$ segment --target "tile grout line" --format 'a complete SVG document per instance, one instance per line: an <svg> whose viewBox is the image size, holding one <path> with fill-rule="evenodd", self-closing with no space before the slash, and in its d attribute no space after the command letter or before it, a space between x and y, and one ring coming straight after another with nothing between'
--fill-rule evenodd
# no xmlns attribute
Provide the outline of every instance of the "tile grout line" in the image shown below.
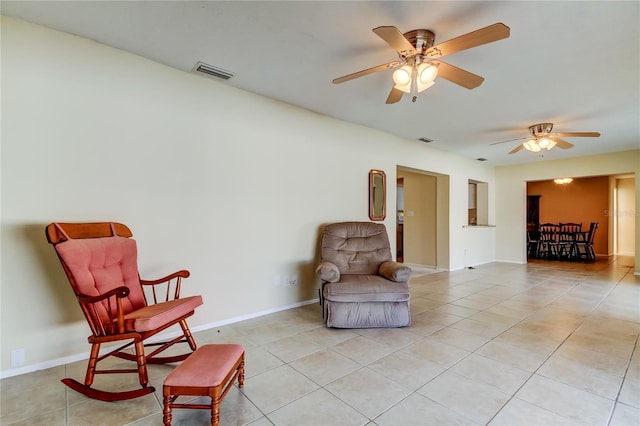
<svg viewBox="0 0 640 426"><path fill-rule="evenodd" d="M549 302L544 305L540 308L523 318L519 321L515 323L510 327L499 334L490 339L486 342L475 349L446 368L441 372L429 380L424 384L420 387L423 387L430 383L448 371L453 367L469 357L473 354L476 354L476 351L493 341L499 336L526 320L528 318L532 316L538 311L553 302ZM509 398L498 410L485 424L489 424L495 417L504 407L506 404L514 398L516 393L524 386L537 371L555 352L555 349L540 365L535 371L531 373L529 377ZM451 410L466 418L468 418L467 414L443 405L438 402L431 399L423 395L418 394L449 410ZM414 394L418 393L416 389L408 396L399 401L387 409L385 412L392 408L405 399ZM553 299L555 300L562 296L566 294L572 289L578 286L580 284L576 282L571 288L566 290L563 294ZM497 304L510 300L519 295L520 293L512 296L498 303ZM447 343L439 342L442 344L456 348L458 347ZM470 317L460 317L460 321L456 321L456 323L464 320ZM452 327L455 323L444 326L444 328ZM426 339L430 335L436 332L436 331L426 336L424 336L422 340ZM460 285L468 283L473 280L463 282L457 285ZM483 290L480 290L470 294L472 295L477 294ZM485 312L487 308L476 313ZM560 347L566 339L557 346ZM477 381L467 378L474 382L478 383ZM450 301L444 304L452 304ZM476 355L486 358L482 355L478 354ZM376 418L383 414L384 412L377 416ZM456 299L457 300L462 299L465 297ZM476 334L474 333L467 332L471 334ZM462 348L458 349L467 350ZM533 287L534 289L537 285ZM498 391L503 392L498 389ZM375 419L370 419L373 421Z"/></svg>
<svg viewBox="0 0 640 426"><path fill-rule="evenodd" d="M638 344L639 340L639 336L637 334L636 339L634 344L634 348L628 361L623 378L621 382L613 404L608 417L606 424L609 425L613 417L617 404L624 404L618 400L622 391L622 388L627 379L627 375L630 368L633 355L639 348Z"/></svg>
<svg viewBox="0 0 640 426"><path fill-rule="evenodd" d="M489 420L486 424L487 425L493 421L498 414L502 411L507 404L515 398L517 393L529 382L544 365L557 351L573 334L584 322L584 317L581 321L568 336L564 339L557 346L540 364L529 376L512 394L509 398L496 412ZM550 302L541 307L538 311L548 306L552 303L568 293L572 290L579 286L582 282L576 282L573 286L568 289L561 295L555 298ZM535 314L531 314L526 317L507 330L505 332L516 326ZM566 417L538 405L532 404L540 408L565 418ZM607 297L606 295L603 300Z"/></svg>
<svg viewBox="0 0 640 426"><path fill-rule="evenodd" d="M512 396L496 413L489 421L487 424L491 422L500 412L516 395L531 379L558 350L575 332L579 328L586 322L586 315L574 329L545 359L523 384L514 392ZM597 305L588 312L590 313L595 312L602 303L607 299L628 273L627 271L615 285L611 287L607 293L605 294ZM617 401L617 395L616 398L613 402L606 424L609 424L611 418ZM584 283L585 282L580 282L572 286L571 289L566 291L563 295L567 294L570 290L575 288ZM566 418L566 417L540 406L533 404L534 405L545 410ZM618 395L621 390L622 384L624 381L624 377L618 391ZM584 391L594 395L601 396L588 391ZM574 387L561 382L557 382L572 387ZM628 366L630 365L631 357L628 362ZM638 340L638 336L636 336L636 345ZM555 300L562 296L558 296ZM626 370L625 372L625 378L626 376Z"/></svg>
<svg viewBox="0 0 640 426"><path fill-rule="evenodd" d="M638 350L639 335L636 335L636 340L634 344L634 348L632 351L626 366L624 375L622 380L620 384L610 411L606 424L610 425L611 422L616 409L616 405L620 403L619 400L620 395L625 382L627 379L627 375L629 371L634 353ZM628 275L630 270L627 271L620 279L612 289L607 295L608 296L614 289L618 287L624 278Z"/></svg>

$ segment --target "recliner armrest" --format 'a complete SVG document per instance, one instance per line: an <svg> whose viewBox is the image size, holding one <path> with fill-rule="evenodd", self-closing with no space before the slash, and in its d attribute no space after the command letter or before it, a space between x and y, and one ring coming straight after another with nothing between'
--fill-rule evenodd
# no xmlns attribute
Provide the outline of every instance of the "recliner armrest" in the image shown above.
<svg viewBox="0 0 640 426"><path fill-rule="evenodd" d="M315 273L320 276L323 281L334 283L340 281L340 272L338 268L335 264L328 262L322 262L316 269Z"/></svg>
<svg viewBox="0 0 640 426"><path fill-rule="evenodd" d="M382 276L386 278L395 282L406 282L410 280L411 274L411 269L408 267L397 263L392 261L386 261L380 265L378 273Z"/></svg>

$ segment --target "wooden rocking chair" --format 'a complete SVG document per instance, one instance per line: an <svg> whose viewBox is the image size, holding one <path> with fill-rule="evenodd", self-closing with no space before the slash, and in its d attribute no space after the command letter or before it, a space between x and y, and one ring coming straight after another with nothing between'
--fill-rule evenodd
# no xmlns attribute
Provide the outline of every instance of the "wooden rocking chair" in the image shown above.
<svg viewBox="0 0 640 426"><path fill-rule="evenodd" d="M187 358L197 348L186 321L202 303L202 296L180 297L181 279L189 277L189 271L181 270L158 280L143 280L139 277L137 265L137 245L128 226L118 223L103 222L99 223L52 223L46 227L46 238L54 247L90 328L92 333L88 338L91 348L84 384L68 377L61 381L70 388L91 398L106 401L117 401L135 398L154 392L154 388L149 385L147 364L160 364L178 362ZM120 373L138 373L141 389L115 392L95 389L92 385L96 374L115 374ZM98 369L96 364L111 356L136 362L137 369ZM145 340L176 324L181 327L182 333L176 338L161 342L145 344ZM188 343L190 350L185 354L161 357L156 356L176 343ZM101 344L114 344L120 346L100 356ZM160 346L148 354L144 353L147 346ZM133 346L135 353L124 350Z"/></svg>

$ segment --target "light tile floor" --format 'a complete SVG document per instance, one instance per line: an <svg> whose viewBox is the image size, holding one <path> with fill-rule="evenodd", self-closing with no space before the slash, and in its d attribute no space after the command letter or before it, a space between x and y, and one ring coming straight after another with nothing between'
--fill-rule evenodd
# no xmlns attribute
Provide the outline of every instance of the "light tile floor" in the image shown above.
<svg viewBox="0 0 640 426"><path fill-rule="evenodd" d="M245 388L233 388L221 406L221 425L476 425L640 425L640 277L633 276L633 258L613 256L591 265L540 261L525 265L494 263L456 272L439 272L412 277L412 326L400 329L371 329L341 330L324 328L317 303L195 334L197 343L237 342L245 345L247 360ZM82 381L85 361L1 380L1 425L162 425L161 384L173 366L150 366L150 376L157 393L132 401L108 403L88 399L66 388L59 380L70 375ZM211 421L207 410L174 410L174 425L206 425ZM125 386L137 380L107 377L104 386Z"/></svg>

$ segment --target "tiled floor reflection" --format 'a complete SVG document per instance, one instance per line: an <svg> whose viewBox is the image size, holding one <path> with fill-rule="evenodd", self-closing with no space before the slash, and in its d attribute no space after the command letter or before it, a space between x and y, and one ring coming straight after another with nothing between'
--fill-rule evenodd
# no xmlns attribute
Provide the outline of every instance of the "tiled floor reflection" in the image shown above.
<svg viewBox="0 0 640 426"><path fill-rule="evenodd" d="M640 277L633 276L633 258L614 257L592 264L575 264L539 261L523 265L494 263L465 270L417 275L412 278L412 326L400 329L369 329L345 330L325 328L318 305L314 304L194 334L198 344L228 342L244 344L247 362L245 388L231 390L221 407L221 425L277 425L382 425L640 425ZM1 425L162 425L161 384L173 366L150 366L150 376L157 393L132 401L108 403L88 399L66 388L59 380L70 375L82 381L85 361L5 379L1 383ZM174 410L174 425L206 425L211 421L207 410ZM132 380L110 377L110 386L130 385Z"/></svg>

